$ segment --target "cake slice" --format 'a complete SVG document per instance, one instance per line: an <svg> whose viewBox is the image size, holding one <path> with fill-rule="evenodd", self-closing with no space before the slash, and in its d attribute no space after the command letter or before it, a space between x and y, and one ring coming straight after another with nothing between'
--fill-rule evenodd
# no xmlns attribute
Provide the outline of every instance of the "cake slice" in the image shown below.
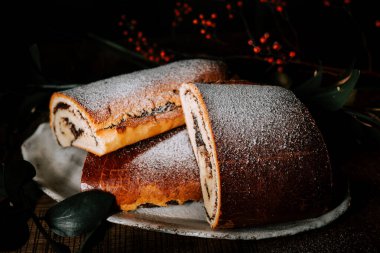
<svg viewBox="0 0 380 253"><path fill-rule="evenodd" d="M191 144L199 167L202 192L207 218L212 228L222 228L243 227L291 221L320 216L327 211L331 202L332 186L332 176L328 153L321 134L308 110L290 91L280 87L257 85L210 85L187 83L180 88L180 96Z"/></svg>
<svg viewBox="0 0 380 253"><path fill-rule="evenodd" d="M57 92L52 95L50 102L50 126L60 145L64 147L71 146L79 147L99 156L164 132L184 124L184 120L178 92L179 86L185 82L213 82L225 79L226 65L218 61L195 59L175 62L155 68L118 76L85 85L69 90Z"/></svg>

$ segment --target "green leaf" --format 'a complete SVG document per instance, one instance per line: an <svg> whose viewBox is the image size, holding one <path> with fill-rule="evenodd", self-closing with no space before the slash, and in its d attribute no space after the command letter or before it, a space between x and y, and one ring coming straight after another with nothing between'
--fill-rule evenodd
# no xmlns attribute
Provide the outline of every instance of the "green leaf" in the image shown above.
<svg viewBox="0 0 380 253"><path fill-rule="evenodd" d="M323 71L321 66L318 70L315 70L313 77L309 79L303 83L295 87L293 90L296 95L300 97L307 97L318 92L321 86L322 83Z"/></svg>
<svg viewBox="0 0 380 253"><path fill-rule="evenodd" d="M360 71L356 69L352 70L339 81L333 85L326 86L322 85L323 77L322 79L323 73L321 68L314 73L314 77L302 84L297 86L293 90L294 92L305 104L326 110L331 111L335 111L340 109L346 104L350 97L360 76Z"/></svg>
<svg viewBox="0 0 380 253"><path fill-rule="evenodd" d="M352 136L356 139L357 144L365 146L367 150L367 148L373 148L378 149L380 146L380 111L377 111L376 108L371 109L367 108L364 110L359 111L357 108L344 108L344 112L352 117L353 121L351 125L352 131Z"/></svg>
<svg viewBox="0 0 380 253"><path fill-rule="evenodd" d="M48 210L45 216L45 219L51 230L55 233L61 236L70 237L77 236L92 231L115 210L115 198L112 194L98 190L91 190L93 191L82 192L72 196L60 202Z"/></svg>
<svg viewBox="0 0 380 253"><path fill-rule="evenodd" d="M41 223L39 218L33 213L32 215L32 219L38 229L45 238L52 248L54 252L59 253L69 253L71 252L69 247L62 243L56 241L51 238L50 234L46 231L44 227Z"/></svg>
<svg viewBox="0 0 380 253"><path fill-rule="evenodd" d="M366 112L361 112L346 108L344 111L350 115L358 121L364 126L376 128L380 130L380 117L375 114L376 113Z"/></svg>
<svg viewBox="0 0 380 253"><path fill-rule="evenodd" d="M108 222L104 221L99 225L99 226L89 233L86 236L84 240L81 245L80 250L79 248L78 253L89 252L90 252L92 247L97 244L104 239L107 229L110 227Z"/></svg>
<svg viewBox="0 0 380 253"><path fill-rule="evenodd" d="M360 70L354 69L347 77L337 83L338 84L323 89L312 97L309 101L313 104L316 104L325 110L334 111L341 109L346 103L349 99L351 94L353 91L358 80L360 75Z"/></svg>
<svg viewBox="0 0 380 253"><path fill-rule="evenodd" d="M23 191L23 187L31 183L33 178L36 174L35 170L32 164L24 160L14 160L5 164L0 182L3 181L5 191L6 195L10 198L10 200L16 204L21 204L24 202L23 195L24 197Z"/></svg>

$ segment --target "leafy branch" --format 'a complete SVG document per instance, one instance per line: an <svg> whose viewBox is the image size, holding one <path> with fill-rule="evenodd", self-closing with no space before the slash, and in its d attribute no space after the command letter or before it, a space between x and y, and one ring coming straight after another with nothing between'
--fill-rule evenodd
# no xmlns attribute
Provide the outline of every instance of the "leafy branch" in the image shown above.
<svg viewBox="0 0 380 253"><path fill-rule="evenodd" d="M107 226L106 218L118 210L116 204L115 198L112 194L99 190L95 190L79 193L68 198L60 202L48 209L45 215L41 218L37 217L34 212L34 208L41 193L33 178L36 174L34 167L29 162L22 160L18 160L8 163L3 163L0 172L0 202L3 203L0 207L7 210L18 220L23 222L21 227L27 227L27 221L31 218L41 233L55 252L60 253L70 252L69 247L52 239L42 224L44 222L48 225L50 230L57 235L65 237L72 237L86 234L85 240L82 243L78 252L83 252L87 251L104 237ZM4 245L0 250L11 250L21 246L27 241L19 242L12 242L8 245ZM9 226L4 222L0 227L1 234L9 232Z"/></svg>

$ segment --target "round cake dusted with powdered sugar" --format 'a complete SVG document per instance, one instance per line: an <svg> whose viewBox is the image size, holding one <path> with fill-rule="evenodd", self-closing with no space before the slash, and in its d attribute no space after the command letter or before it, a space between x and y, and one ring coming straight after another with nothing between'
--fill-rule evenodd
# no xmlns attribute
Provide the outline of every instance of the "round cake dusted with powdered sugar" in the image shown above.
<svg viewBox="0 0 380 253"><path fill-rule="evenodd" d="M184 124L184 120L178 92L179 86L185 82L214 82L226 79L226 67L224 63L217 61L197 59L175 62L155 68L135 72L110 78L85 85L69 90L53 93L50 103L50 125L59 143L63 146L76 146L98 155L102 155L161 133Z"/></svg>
<svg viewBox="0 0 380 253"><path fill-rule="evenodd" d="M316 217L327 211L330 206L332 190L332 176L328 153L321 134L315 122L305 106L298 100L292 92L280 87L260 85L222 85L214 86L192 83L181 86L180 94L186 122L191 142L200 170L201 185L207 216L212 227L240 227L290 221Z"/></svg>
<svg viewBox="0 0 380 253"><path fill-rule="evenodd" d="M182 127L165 133L118 150L100 157L89 153L86 158L83 169L82 175L81 186L82 190L95 189L100 189L114 194L121 209L126 211L133 210L142 205L148 205L165 206L169 203L176 203L181 204L187 201L197 201L201 199L201 190L199 178L199 171L190 143L186 129Z"/></svg>

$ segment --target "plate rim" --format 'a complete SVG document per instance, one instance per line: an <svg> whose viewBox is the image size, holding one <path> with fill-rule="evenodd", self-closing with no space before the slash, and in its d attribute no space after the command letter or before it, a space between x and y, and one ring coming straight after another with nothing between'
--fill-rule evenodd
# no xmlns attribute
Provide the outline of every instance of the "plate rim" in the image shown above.
<svg viewBox="0 0 380 253"><path fill-rule="evenodd" d="M130 213L122 211L107 218L107 221L112 223L156 232L160 232L177 235L204 238L238 240L258 240L281 237L294 235L299 233L317 229L325 226L336 220L347 211L351 204L351 197L348 189L344 198L337 206L325 213L317 217L313 218L294 221L247 228L221 229L216 229L208 231L202 231L193 227L185 228L177 227L179 224L167 222L159 222L140 218L133 215L133 212ZM47 195L56 201L59 202L65 199L64 197L47 187L41 186L41 190ZM208 225L207 220L203 223ZM194 221L204 224L197 220ZM161 209L166 207L157 207ZM170 219L175 220L176 218Z"/></svg>
<svg viewBox="0 0 380 253"><path fill-rule="evenodd" d="M162 232L179 235L206 238L237 240L257 240L281 237L293 235L303 232L317 229L325 226L336 220L347 211L351 204L351 197L349 191L348 191L345 197L337 206L325 213L317 217L295 221L267 225L255 227L226 229L217 229L209 231L201 231L194 229L188 229L187 231L174 228L168 228L168 225L164 222L156 222L153 225L145 220L134 217L119 219L118 216L120 213L110 216L107 220L113 223L144 229L148 229L149 224L149 230L157 232ZM208 225L207 221L203 222Z"/></svg>

